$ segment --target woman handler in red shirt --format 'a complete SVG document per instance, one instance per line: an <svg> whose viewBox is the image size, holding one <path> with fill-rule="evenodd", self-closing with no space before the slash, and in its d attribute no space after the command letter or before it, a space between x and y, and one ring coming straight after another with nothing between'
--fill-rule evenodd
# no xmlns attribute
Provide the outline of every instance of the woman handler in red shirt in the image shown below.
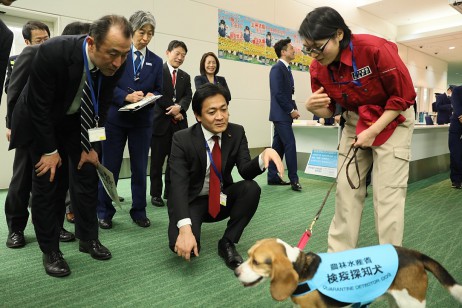
<svg viewBox="0 0 462 308"><path fill-rule="evenodd" d="M365 179L368 170L373 162L372 174L376 229L380 244L390 243L398 246L402 245L404 225L404 209L409 171L410 144L414 126L414 112L412 107L416 96L410 75L405 65L399 56L397 47L394 43L375 36L363 34L353 34L337 11L329 7L319 7L308 14L300 26L299 33L304 43L303 52L314 58L310 67L312 94L306 102L306 108L318 117L328 118L332 116L336 102L347 110L342 114L346 120L339 146L338 169L343 164L352 144L356 148L362 148L357 151L358 173L354 163L347 168L345 164L338 178L335 213L329 230L328 241L328 251L332 252L355 248L358 242L358 237L366 190ZM348 181L347 174L353 182L351 186ZM351 188L359 185L359 189ZM351 150L349 156L354 155Z"/></svg>

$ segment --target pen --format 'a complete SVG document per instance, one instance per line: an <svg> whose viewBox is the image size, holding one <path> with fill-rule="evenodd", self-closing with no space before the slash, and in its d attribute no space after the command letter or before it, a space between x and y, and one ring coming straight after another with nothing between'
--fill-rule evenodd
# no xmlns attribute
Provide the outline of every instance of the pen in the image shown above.
<svg viewBox="0 0 462 308"><path fill-rule="evenodd" d="M131 88L132 87L127 87L128 90L134 92L135 92L137 91Z"/></svg>

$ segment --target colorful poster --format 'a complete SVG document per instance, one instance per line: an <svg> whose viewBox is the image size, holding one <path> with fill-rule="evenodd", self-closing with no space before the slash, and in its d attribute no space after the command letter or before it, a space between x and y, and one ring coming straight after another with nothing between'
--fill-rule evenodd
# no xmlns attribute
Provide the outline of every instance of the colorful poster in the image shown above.
<svg viewBox="0 0 462 308"><path fill-rule="evenodd" d="M307 71L312 59L301 52L302 47L302 42L296 30L289 29L228 11L223 10L219 10L218 15L218 54L219 58L256 64L273 66L278 61L274 48L274 44L281 39L290 38L296 53L294 61L290 63L292 70Z"/></svg>

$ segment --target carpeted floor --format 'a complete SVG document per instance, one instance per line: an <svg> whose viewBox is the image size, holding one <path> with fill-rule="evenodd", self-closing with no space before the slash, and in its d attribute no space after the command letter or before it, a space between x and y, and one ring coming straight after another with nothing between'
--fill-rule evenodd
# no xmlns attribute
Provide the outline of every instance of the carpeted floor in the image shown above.
<svg viewBox="0 0 462 308"><path fill-rule="evenodd" d="M203 225L202 250L200 256L188 263L171 253L167 244L167 228L168 220L166 208L155 208L148 202L148 215L152 223L150 228L142 229L132 223L128 212L130 207L130 180L121 180L119 184L119 194L127 198L114 218L114 229L100 231L100 240L113 252L113 259L106 261L97 261L78 251L78 242L61 244L61 249L72 270L72 274L65 278L53 278L45 274L40 253L31 223L25 231L27 246L21 249L14 250L4 247L7 233L4 212L0 210L0 265L0 307L292 307L292 301L275 302L269 294L269 281L249 289L242 287L229 269L227 269L217 254L217 243L225 227L226 222ZM439 174L425 180L413 183L409 186L406 210L406 224L404 246L422 251L436 259L446 267L458 281L462 282L462 223L462 190L451 189L447 174ZM316 213L332 180L300 173L301 193L291 191L289 187L266 186L266 174L256 178L262 188L262 196L259 208L237 247L244 257L256 240L269 237L278 237L293 245L297 244L299 238ZM306 249L318 252L326 251L327 232L333 213L334 191L314 229L313 235ZM461 307L430 274L430 280L427 298L427 307ZM371 190L370 188L362 220L360 246L373 245L377 243L375 234ZM0 203L4 204L7 191L1 191ZM371 307L387 307L386 302L374 303ZM65 227L72 231L74 226L66 222Z"/></svg>

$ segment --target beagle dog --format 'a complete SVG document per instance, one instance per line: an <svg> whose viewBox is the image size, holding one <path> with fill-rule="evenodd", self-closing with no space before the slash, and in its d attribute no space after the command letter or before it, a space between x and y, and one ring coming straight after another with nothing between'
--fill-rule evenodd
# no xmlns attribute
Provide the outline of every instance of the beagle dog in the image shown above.
<svg viewBox="0 0 462 308"><path fill-rule="evenodd" d="M289 245L280 239L271 238L258 241L248 251L249 259L235 269L235 275L244 286L252 286L270 277L270 292L273 298L278 301L284 300L291 296L292 301L302 307L318 308L329 307L342 307L350 305L358 307L369 303L380 297L386 297L391 305L399 307L425 307L428 282L427 271L431 272L456 300L462 303L462 288L447 271L438 262L419 252L401 247L385 245L349 250L345 252L357 252L356 257L347 257L343 252L324 254L305 253L298 248ZM370 248L386 248L393 256L389 257L380 252L372 257L360 258ZM343 279L350 283L360 276L365 276L367 282L356 282L345 287L335 283ZM345 301L345 297L350 290L354 296L358 296L356 292L362 292L366 297L366 302L359 298L354 298L349 301ZM394 270L388 270L384 263L394 259ZM342 257L339 262L333 261L326 257L338 255ZM328 270L338 270L334 273L325 272L323 261L329 266ZM382 290L374 290L383 280L386 284ZM331 291L340 296L340 300L329 296ZM322 280L317 287L311 283L319 278ZM357 264L363 268L357 270L348 268ZM376 296L370 298L374 291Z"/></svg>

